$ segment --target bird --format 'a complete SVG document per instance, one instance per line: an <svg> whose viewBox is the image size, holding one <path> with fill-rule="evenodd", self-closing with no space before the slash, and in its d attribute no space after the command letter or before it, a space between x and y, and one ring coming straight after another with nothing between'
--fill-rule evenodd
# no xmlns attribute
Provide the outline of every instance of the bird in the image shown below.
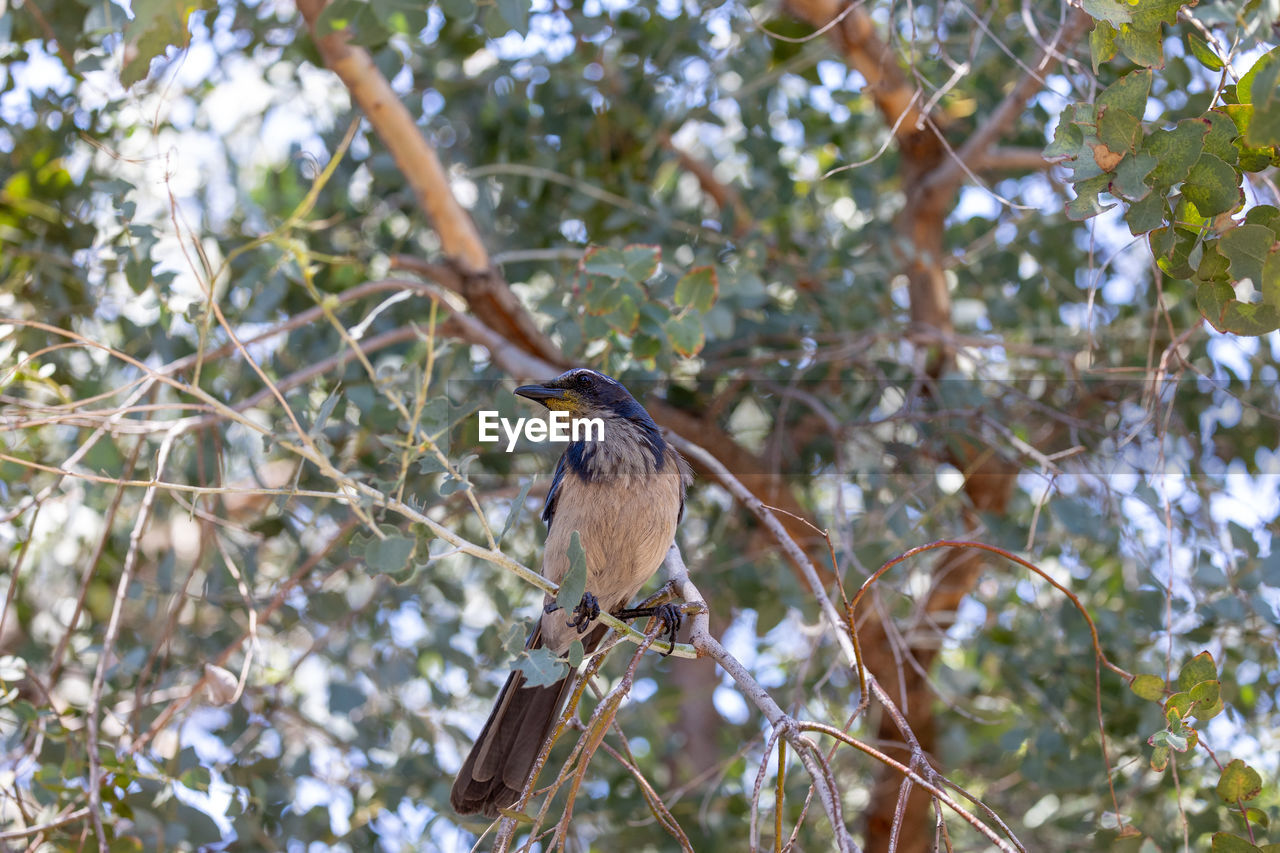
<svg viewBox="0 0 1280 853"><path fill-rule="evenodd" d="M693 477L688 463L665 439L650 415L620 382L596 370L575 367L545 383L517 387L513 393L575 418L600 418L604 434L570 442L558 461L542 514L547 529L541 574L558 584L569 569L568 548L576 530L587 559L586 593L570 619L547 594L542 615L527 641L526 648L545 647L563 657L574 639L582 639L585 652L595 650L607 630L594 620L602 609L624 619L653 614L664 620L673 639L678 625L679 611L669 606L659 612L623 609L662 564L683 516L685 492ZM519 799L538 755L555 726L577 673L548 686L526 686L522 671L511 671L477 740L463 762L451 791L450 804L459 815L478 813L493 819Z"/></svg>

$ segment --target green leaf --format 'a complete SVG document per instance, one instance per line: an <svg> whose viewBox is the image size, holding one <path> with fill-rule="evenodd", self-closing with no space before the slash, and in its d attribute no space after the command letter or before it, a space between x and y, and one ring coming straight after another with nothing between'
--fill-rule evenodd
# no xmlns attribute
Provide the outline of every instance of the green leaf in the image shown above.
<svg viewBox="0 0 1280 853"><path fill-rule="evenodd" d="M1067 204L1066 211L1068 218L1079 221L1093 217L1115 206L1114 204L1101 204L1098 197L1099 192L1107 190L1110 182L1110 176L1104 173L1077 183L1073 186L1078 196Z"/></svg>
<svg viewBox="0 0 1280 853"><path fill-rule="evenodd" d="M1120 26L1117 41L1120 48L1134 63L1147 67L1163 67L1163 24L1174 24L1179 9L1184 5L1183 0L1141 0L1132 4L1132 22Z"/></svg>
<svg viewBox="0 0 1280 853"><path fill-rule="evenodd" d="M1099 125L1105 113L1114 109L1128 114L1138 120L1142 118L1149 95L1153 76L1150 70L1143 69L1128 73L1104 90L1097 98L1097 105L1101 108Z"/></svg>
<svg viewBox="0 0 1280 853"><path fill-rule="evenodd" d="M1244 141L1251 148L1271 148L1280 145L1280 47L1261 58L1249 73L1252 77L1248 94L1253 111L1253 118L1244 134Z"/></svg>
<svg viewBox="0 0 1280 853"><path fill-rule="evenodd" d="M1163 678L1150 674L1141 674L1136 676L1130 686L1131 691L1141 698L1151 701L1159 701L1163 699L1165 686Z"/></svg>
<svg viewBox="0 0 1280 853"><path fill-rule="evenodd" d="M1246 212L1245 223L1262 225L1270 229L1277 240L1280 240L1280 209L1270 205L1257 205Z"/></svg>
<svg viewBox="0 0 1280 853"><path fill-rule="evenodd" d="M1262 273L1262 281L1254 284L1261 293L1263 303L1267 306L1280 311L1280 242L1272 246L1264 263Z"/></svg>
<svg viewBox="0 0 1280 853"><path fill-rule="evenodd" d="M1154 771L1161 772L1167 767L1171 754L1170 747L1161 745L1154 747L1151 756L1150 765Z"/></svg>
<svg viewBox="0 0 1280 853"><path fill-rule="evenodd" d="M1193 701L1192 713L1199 721L1204 722L1212 718L1222 711L1224 707L1221 697L1220 681L1214 680L1200 683L1191 688L1189 694Z"/></svg>
<svg viewBox="0 0 1280 853"><path fill-rule="evenodd" d="M566 653L566 657L570 668L577 669L581 664L584 658L585 654L584 646L581 640L575 639L571 643Z"/></svg>
<svg viewBox="0 0 1280 853"><path fill-rule="evenodd" d="M1223 234L1218 244L1220 252L1228 259L1231 278L1235 281L1251 280L1257 289L1261 289L1263 278L1263 266L1273 245L1276 241L1276 236L1267 226L1259 224L1243 224L1227 231Z"/></svg>
<svg viewBox="0 0 1280 853"><path fill-rule="evenodd" d="M1262 781L1258 772L1240 759L1233 759L1222 771L1216 790L1218 795L1224 802L1232 804L1253 799L1262 791Z"/></svg>
<svg viewBox="0 0 1280 853"><path fill-rule="evenodd" d="M1198 233L1181 227L1164 227L1153 230L1148 236L1150 246L1158 265L1165 273L1174 278L1183 279L1189 278L1194 272L1194 268L1190 264L1188 259L1191 251L1198 241Z"/></svg>
<svg viewBox="0 0 1280 853"><path fill-rule="evenodd" d="M1104 63L1111 61L1115 56L1117 52L1116 38L1118 33L1115 27L1107 21L1099 20L1091 32L1089 39L1093 70L1095 75Z"/></svg>
<svg viewBox="0 0 1280 853"><path fill-rule="evenodd" d="M593 247L584 254L582 261L582 269L589 274L641 284L656 274L661 260L661 248L655 245L633 244L620 249L608 247Z"/></svg>
<svg viewBox="0 0 1280 853"><path fill-rule="evenodd" d="M1131 22L1133 18L1130 5L1119 0L1083 0L1081 6L1090 16L1099 21L1104 21L1117 26Z"/></svg>
<svg viewBox="0 0 1280 853"><path fill-rule="evenodd" d="M1236 89L1239 103L1257 104L1261 101L1275 96L1273 82L1272 91L1267 91L1267 82L1275 79L1268 76L1273 69L1280 66L1280 46L1262 55L1246 73L1241 77Z"/></svg>
<svg viewBox="0 0 1280 853"><path fill-rule="evenodd" d="M1209 123L1210 129L1204 140L1204 153L1212 154L1222 160L1229 165L1236 165L1238 160L1239 148L1236 141L1240 133L1231 117L1222 111L1214 109L1204 115L1203 119Z"/></svg>
<svg viewBox="0 0 1280 853"><path fill-rule="evenodd" d="M1163 225L1168 215L1168 209L1165 197L1161 193L1151 192L1142 200L1132 204L1126 214L1125 219L1131 232L1135 236L1148 232Z"/></svg>
<svg viewBox="0 0 1280 853"><path fill-rule="evenodd" d="M1212 853L1261 853L1260 848L1240 837L1223 832L1213 833L1211 849Z"/></svg>
<svg viewBox="0 0 1280 853"><path fill-rule="evenodd" d="M1152 190L1144 181L1157 164L1156 158L1147 154L1136 154L1125 157L1114 171L1113 177L1108 186L1108 190L1114 195L1134 201L1139 201L1147 197Z"/></svg>
<svg viewBox="0 0 1280 853"><path fill-rule="evenodd" d="M556 599L557 605L566 612L571 611L580 604L586 590L587 568L585 551L582 545L579 533L576 530L572 532L567 551L569 566L565 575L561 580Z"/></svg>
<svg viewBox="0 0 1280 853"><path fill-rule="evenodd" d="M1181 721L1189 712L1194 703L1189 692L1181 691L1166 697L1164 706L1166 719L1172 724Z"/></svg>
<svg viewBox="0 0 1280 853"><path fill-rule="evenodd" d="M691 357L697 354L705 344L705 335L700 317L693 313L680 316L671 316L665 324L665 330L672 345L676 352L685 357Z"/></svg>
<svg viewBox="0 0 1280 853"><path fill-rule="evenodd" d="M422 432L434 440L447 429L450 421L449 415L450 401L448 397L441 395L428 400L422 407L419 423Z"/></svg>
<svg viewBox="0 0 1280 853"><path fill-rule="evenodd" d="M1219 250L1220 246L1218 242L1203 244L1203 252L1201 261L1194 274L1193 279L1199 283L1214 281L1229 282L1229 277L1228 273L1229 263L1227 259Z"/></svg>
<svg viewBox="0 0 1280 853"><path fill-rule="evenodd" d="M1139 27L1132 24L1120 26L1115 39L1116 46L1135 64L1145 67L1163 67L1164 63L1162 44L1162 32L1160 28Z"/></svg>
<svg viewBox="0 0 1280 853"><path fill-rule="evenodd" d="M1143 142L1142 151L1156 158L1157 164L1148 177L1151 186L1158 190L1164 190L1184 180L1203 152L1204 142L1211 126L1209 121L1202 119L1184 119L1172 130L1157 129L1151 132Z"/></svg>
<svg viewBox="0 0 1280 853"><path fill-rule="evenodd" d="M524 511L528 495L534 481L531 477L525 482L517 496L513 501L501 532L496 542L500 545L506 535L519 520Z"/></svg>
<svg viewBox="0 0 1280 853"><path fill-rule="evenodd" d="M529 624L522 620L507 626L500 636L500 643L504 651L509 657L514 658L520 654L525 648L529 634Z"/></svg>
<svg viewBox="0 0 1280 853"><path fill-rule="evenodd" d="M363 558L367 567L372 571L386 574L398 583L405 581L414 569L409 561L415 550L416 540L402 535L394 525L384 524L378 527L383 534L382 538L374 536L364 537L359 536L353 537L351 548L352 553Z"/></svg>
<svg viewBox="0 0 1280 853"><path fill-rule="evenodd" d="M478 458L478 454L470 453L453 463L457 476L450 472L442 479L437 488L440 495L446 497L469 487L468 471L472 463Z"/></svg>
<svg viewBox="0 0 1280 853"><path fill-rule="evenodd" d="M1180 691L1188 691L1197 684L1208 681L1215 681L1219 678L1216 665L1211 654L1207 651L1203 651L1185 663L1179 672L1177 686Z"/></svg>
<svg viewBox="0 0 1280 853"><path fill-rule="evenodd" d="M1224 66L1223 62L1209 44L1196 30L1188 28L1185 35L1185 41L1188 49L1199 62L1207 68L1213 71L1221 70Z"/></svg>
<svg viewBox="0 0 1280 853"><path fill-rule="evenodd" d="M418 472L425 475L430 474L440 473L448 469L435 453L431 452L426 452L418 461Z"/></svg>
<svg viewBox="0 0 1280 853"><path fill-rule="evenodd" d="M1204 152L1192 168L1183 186L1183 194L1197 209L1202 216L1209 218L1236 208L1244 201L1238 174L1231 166L1212 154Z"/></svg>
<svg viewBox="0 0 1280 853"><path fill-rule="evenodd" d="M546 647L539 647L527 650L515 663L513 667L522 673L527 686L551 686L568 675L568 666Z"/></svg>
<svg viewBox="0 0 1280 853"><path fill-rule="evenodd" d="M171 46L187 47L190 37L188 26L190 16L195 11L213 9L213 0L136 0L132 5L134 16L124 29L124 38L132 50L120 73L121 83L127 88L146 77L152 59L162 54Z"/></svg>
<svg viewBox="0 0 1280 853"><path fill-rule="evenodd" d="M620 307L625 296L625 292L616 282L602 279L594 279L582 293L585 310L595 316L601 316L615 311Z"/></svg>
<svg viewBox="0 0 1280 853"><path fill-rule="evenodd" d="M1280 311L1274 305L1262 303L1246 303L1238 301L1234 290L1229 284L1218 282L1200 284L1197 290L1197 306L1202 314L1218 331L1250 336L1259 336L1280 328Z"/></svg>
<svg viewBox="0 0 1280 853"><path fill-rule="evenodd" d="M1073 158L1078 155L1084 143L1084 135L1077 118L1079 105L1070 104L1064 109L1061 115L1052 140L1042 151L1043 156L1049 159L1066 158Z"/></svg>
<svg viewBox="0 0 1280 853"><path fill-rule="evenodd" d="M1272 165L1280 165L1280 148L1273 145L1268 147L1252 147L1245 141L1255 137L1255 133L1251 130L1255 113L1254 105L1243 105L1226 105L1215 109L1229 117L1236 128L1240 137L1237 141L1238 151L1237 165L1243 170L1253 172L1261 171Z"/></svg>
<svg viewBox="0 0 1280 853"><path fill-rule="evenodd" d="M632 356L639 360L654 358L662 352L662 341L655 336L643 333L637 333L632 340Z"/></svg>
<svg viewBox="0 0 1280 853"><path fill-rule="evenodd" d="M1099 114L1098 137L1111 152L1122 153L1135 150L1143 135L1140 114L1135 115L1113 106L1102 109Z"/></svg>
<svg viewBox="0 0 1280 853"><path fill-rule="evenodd" d="M496 0L498 10L502 17L510 26L514 30L523 37L527 34L529 23L529 4L521 0Z"/></svg>
<svg viewBox="0 0 1280 853"><path fill-rule="evenodd" d="M616 309L609 314L606 319L612 327L623 334L632 334L638 325L639 317L639 310L635 299L629 295L623 295Z"/></svg>
<svg viewBox="0 0 1280 853"><path fill-rule="evenodd" d="M702 266L691 270L678 281L674 296L676 304L681 308L692 307L703 314L709 311L715 302L718 294L719 285L717 272L713 266Z"/></svg>
<svg viewBox="0 0 1280 853"><path fill-rule="evenodd" d="M1180 752L1185 752L1189 749L1191 745L1189 737L1181 731L1177 732L1170 731L1165 733L1165 740L1168 747L1173 750Z"/></svg>

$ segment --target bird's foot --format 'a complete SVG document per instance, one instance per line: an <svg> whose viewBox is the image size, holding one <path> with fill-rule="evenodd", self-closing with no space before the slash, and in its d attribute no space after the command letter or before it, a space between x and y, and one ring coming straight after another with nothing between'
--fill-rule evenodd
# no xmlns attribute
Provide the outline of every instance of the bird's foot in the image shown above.
<svg viewBox="0 0 1280 853"><path fill-rule="evenodd" d="M596 597L587 591L579 603L571 612L572 618L565 624L576 629L579 634L585 633L590 626L591 622L598 618L601 611ZM544 606L544 613L552 613L561 608L554 601Z"/></svg>
<svg viewBox="0 0 1280 853"><path fill-rule="evenodd" d="M669 643L668 649L661 654L665 657L670 655L674 647L677 633L682 624L683 616L680 605L670 602L651 607L645 607L617 610L613 615L619 619L630 619L643 617L656 619L663 627L657 636Z"/></svg>

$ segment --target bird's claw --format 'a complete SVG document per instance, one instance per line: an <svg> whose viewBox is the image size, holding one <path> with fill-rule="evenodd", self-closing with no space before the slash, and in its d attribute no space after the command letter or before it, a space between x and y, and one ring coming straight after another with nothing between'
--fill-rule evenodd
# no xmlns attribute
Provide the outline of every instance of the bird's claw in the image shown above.
<svg viewBox="0 0 1280 853"><path fill-rule="evenodd" d="M669 656L674 649L677 633L682 624L683 615L679 605L670 602L655 607L653 617L666 627L658 634L669 642L668 648L660 654L664 657Z"/></svg>
<svg viewBox="0 0 1280 853"><path fill-rule="evenodd" d="M652 607L646 607L620 610L614 613L615 617L622 619L629 619L643 617L656 619L663 627L657 635L658 639L666 640L669 644L668 648L660 654L665 657L670 655L674 648L677 633L682 624L683 614L680 605L669 602Z"/></svg>
<svg viewBox="0 0 1280 853"><path fill-rule="evenodd" d="M593 621L599 617L601 611L597 600L595 596L588 592L583 595L580 602L572 611L573 618L567 621L568 626L576 629L579 634L585 633Z"/></svg>

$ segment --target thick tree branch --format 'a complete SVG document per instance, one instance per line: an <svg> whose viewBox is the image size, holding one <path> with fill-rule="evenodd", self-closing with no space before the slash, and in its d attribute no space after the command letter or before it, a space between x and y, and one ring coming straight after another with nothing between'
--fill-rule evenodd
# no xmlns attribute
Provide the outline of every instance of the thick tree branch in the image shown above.
<svg viewBox="0 0 1280 853"><path fill-rule="evenodd" d="M1044 158L1041 149L1028 147L994 146L984 152L976 156L970 167L976 172L1000 171L1015 172L1029 172L1040 171L1050 168L1053 164Z"/></svg>
<svg viewBox="0 0 1280 853"><path fill-rule="evenodd" d="M324 63L337 74L390 153L413 192L419 206L439 234L442 250L453 268L457 290L469 300L474 310L507 336L552 362L563 362L563 356L542 332L491 264L490 258L472 219L455 198L445 168L409 112L365 49L351 44L346 29L327 33L317 33L317 22L328 0L298 0L297 5L312 33Z"/></svg>
<svg viewBox="0 0 1280 853"><path fill-rule="evenodd" d="M443 250L471 272L485 271L490 266L488 254L470 217L454 196L445 170L435 151L423 136L410 113L364 49L350 44L346 29L323 34L316 31L317 21L327 4L326 0L298 0L297 5L313 34L318 49L327 66L336 73L346 86L355 104L362 110L388 149L423 210L427 213L440 236Z"/></svg>
<svg viewBox="0 0 1280 853"><path fill-rule="evenodd" d="M829 30L831 38L849 65L858 71L867 81L867 90L889 126L894 128L894 134L903 153L911 159L928 158L927 152L940 148L935 135L926 127L928 115L919 109L915 88L901 67L895 54L876 32L874 22L863 8L848 9L846 4L835 0L787 0L786 6L790 12L816 28L826 27L839 17L844 16Z"/></svg>
<svg viewBox="0 0 1280 853"><path fill-rule="evenodd" d="M1009 131L1024 111L1028 101L1045 86L1044 77L1053 71L1061 59L1061 51L1084 35L1093 19L1080 8L1071 8L1064 22L1050 44L1046 46L1034 67L1036 74L1020 74L1010 90L977 130L969 136L957 151L955 158L948 158L923 181L926 192L951 193L964 181L967 169L971 171Z"/></svg>
<svg viewBox="0 0 1280 853"><path fill-rule="evenodd" d="M914 90L892 51L876 34L870 18L859 9L842 9L836 0L789 0L790 11L816 27L824 27L843 14L845 18L830 29L845 60L867 78L868 88L902 151L904 207L896 220L914 330L939 340L928 357L928 375L940 376L954 360L954 346L946 343L953 335L952 302L944 267L946 220L963 180L1012 127L1029 99L1043 86L1043 76L1059 61L1061 48L1081 36L1089 16L1073 9L1055 39L1042 53L1036 74L1021 76L986 122L951 157L943 143L940 118L915 109ZM898 649L891 626L880 623L878 613L868 613L862 632L867 667L903 705L906 727L920 740L916 748L896 751L910 759L933 748L936 730L926 673L936 651L928 641L918 648ZM886 767L880 771L867 814L867 848L874 853L894 849L900 853L922 853L932 848L934 838L927 818L932 798L918 785L909 792L905 812L900 801L901 776ZM970 446L953 450L950 460L966 474L965 490L974 509L1002 512L1012 492L1016 471L982 447ZM921 608L922 618L932 625L944 619L970 591L983 563L979 555L959 554L941 561L935 569L934 583ZM903 723L886 717L880 723L880 736L892 742ZM914 660L904 665L903 654Z"/></svg>

